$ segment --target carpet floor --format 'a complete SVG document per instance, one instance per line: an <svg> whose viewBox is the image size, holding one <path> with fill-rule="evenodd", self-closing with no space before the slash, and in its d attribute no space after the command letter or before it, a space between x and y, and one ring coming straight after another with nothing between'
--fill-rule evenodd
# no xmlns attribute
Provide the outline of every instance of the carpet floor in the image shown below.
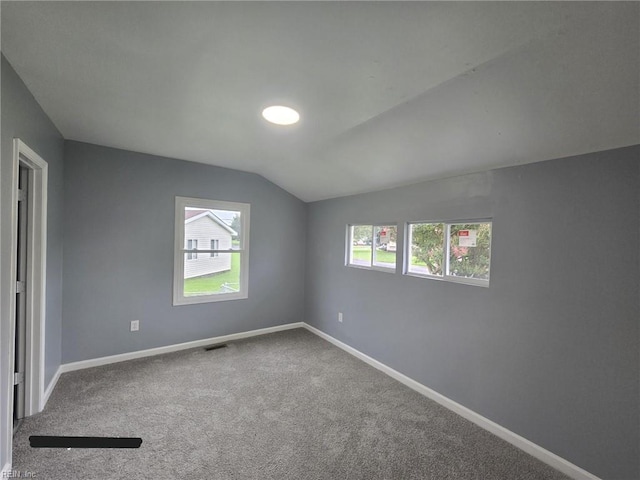
<svg viewBox="0 0 640 480"><path fill-rule="evenodd" d="M298 329L233 342L226 348L210 351L195 349L62 374L43 413L27 418L14 438L13 470L35 473L38 480L86 479L207 479L312 479L382 479L557 480L569 478L307 331ZM78 449L30 448L30 435L142 437L140 449Z"/></svg>

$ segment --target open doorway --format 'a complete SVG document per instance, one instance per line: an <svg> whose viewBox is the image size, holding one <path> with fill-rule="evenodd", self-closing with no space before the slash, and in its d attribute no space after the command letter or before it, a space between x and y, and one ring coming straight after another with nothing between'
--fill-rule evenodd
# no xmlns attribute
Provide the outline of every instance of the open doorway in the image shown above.
<svg viewBox="0 0 640 480"><path fill-rule="evenodd" d="M15 434L21 423L25 412L25 383L27 311L27 278L28 264L32 262L28 254L29 214L30 170L19 162L18 181L17 223L15 234L17 238L16 243L16 260L15 271L16 293L14 323L14 369L13 376L14 380L13 397L13 434Z"/></svg>
<svg viewBox="0 0 640 480"><path fill-rule="evenodd" d="M19 427L22 418L39 412L42 408L44 393L44 347L46 288L47 181L48 175L47 163L19 139L14 139L12 191L13 206L11 220L12 239L11 244L11 287L10 317L12 324L10 330L12 339L11 348L13 394L10 402L13 419L13 434Z"/></svg>

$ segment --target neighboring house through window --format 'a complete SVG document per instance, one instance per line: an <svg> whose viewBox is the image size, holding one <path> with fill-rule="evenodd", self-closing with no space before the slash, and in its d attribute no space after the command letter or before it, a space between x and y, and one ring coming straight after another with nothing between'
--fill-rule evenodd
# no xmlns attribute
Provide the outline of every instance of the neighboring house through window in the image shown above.
<svg viewBox="0 0 640 480"><path fill-rule="evenodd" d="M175 210L174 296L173 304L178 305L247 298L248 280L249 231L250 204L183 197L176 197Z"/></svg>

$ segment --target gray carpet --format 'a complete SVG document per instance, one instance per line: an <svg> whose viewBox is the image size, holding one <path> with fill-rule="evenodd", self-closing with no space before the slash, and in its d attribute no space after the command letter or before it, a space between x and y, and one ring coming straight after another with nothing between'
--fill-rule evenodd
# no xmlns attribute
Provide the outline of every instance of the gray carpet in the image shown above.
<svg viewBox="0 0 640 480"><path fill-rule="evenodd" d="M565 476L305 330L299 329L233 342L227 348L208 352L196 349L63 374L43 413L27 419L15 437L13 469L37 473L37 479L332 479L468 479L479 480L504 479L556 480ZM30 435L125 436L143 438L141 449L98 450L84 449L32 449L27 439Z"/></svg>

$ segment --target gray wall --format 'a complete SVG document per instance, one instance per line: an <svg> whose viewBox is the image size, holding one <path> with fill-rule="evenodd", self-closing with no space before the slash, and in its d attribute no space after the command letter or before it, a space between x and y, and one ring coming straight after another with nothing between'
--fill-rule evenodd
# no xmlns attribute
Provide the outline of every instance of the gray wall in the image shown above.
<svg viewBox="0 0 640 480"><path fill-rule="evenodd" d="M7 286L11 280L9 274L11 232L10 228L11 202L11 174L13 150L12 140L15 136L22 140L48 163L48 211L46 309L45 389L60 365L61 357L62 268L62 249L63 183L63 138L38 104L3 55L1 61L1 132L0 197L1 215L0 220L2 227L0 236L1 254L0 263L1 267L0 338L2 374L0 380L2 387L8 382L4 366L8 364L10 343L9 332L11 321L9 314L8 290ZM3 388L0 399L0 412L5 412L10 393ZM2 433L9 427L3 415L0 427ZM9 459L0 458L0 469Z"/></svg>
<svg viewBox="0 0 640 480"><path fill-rule="evenodd" d="M306 295L306 321L340 340L593 473L607 479L640 479L639 392L639 321L640 147L634 147L464 176L310 204L308 211ZM491 286L484 288L394 274L344 267L345 231L347 223L397 222L401 230L406 221L448 220L493 217ZM337 311L344 311L344 324L337 323Z"/></svg>
<svg viewBox="0 0 640 480"><path fill-rule="evenodd" d="M64 310L62 351L64 363L123 353L299 321L303 320L306 207L304 203L258 175L205 165L68 141L65 145ZM174 246L174 201L176 195L251 203L249 279L249 299L172 307L172 293ZM129 322L140 319L140 332L129 333Z"/></svg>

